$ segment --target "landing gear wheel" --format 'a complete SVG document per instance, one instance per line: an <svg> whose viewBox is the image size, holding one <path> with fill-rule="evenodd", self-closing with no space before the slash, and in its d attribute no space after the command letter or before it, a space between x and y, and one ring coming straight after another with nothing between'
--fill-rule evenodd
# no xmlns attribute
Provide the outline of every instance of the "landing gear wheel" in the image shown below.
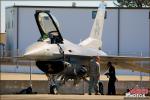
<svg viewBox="0 0 150 100"><path fill-rule="evenodd" d="M57 86L55 85L50 85L50 94L58 94Z"/></svg>

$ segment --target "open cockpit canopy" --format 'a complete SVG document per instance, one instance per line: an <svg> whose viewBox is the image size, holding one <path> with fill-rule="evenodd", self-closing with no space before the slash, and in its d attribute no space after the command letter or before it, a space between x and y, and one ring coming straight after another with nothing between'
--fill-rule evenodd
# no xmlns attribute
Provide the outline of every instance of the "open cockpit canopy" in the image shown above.
<svg viewBox="0 0 150 100"><path fill-rule="evenodd" d="M41 33L41 37L40 37L39 41L46 40L44 39L50 38L52 44L53 43L63 43L63 39L58 28L58 22L54 16L52 16L49 12L43 11L38 11L35 13L35 17L40 33Z"/></svg>

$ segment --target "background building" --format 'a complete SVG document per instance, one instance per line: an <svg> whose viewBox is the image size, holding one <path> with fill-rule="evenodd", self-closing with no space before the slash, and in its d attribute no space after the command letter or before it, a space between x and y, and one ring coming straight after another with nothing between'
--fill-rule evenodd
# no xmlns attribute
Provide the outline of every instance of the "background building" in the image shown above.
<svg viewBox="0 0 150 100"><path fill-rule="evenodd" d="M6 39L6 33L0 33L0 57L5 55L5 51Z"/></svg>
<svg viewBox="0 0 150 100"><path fill-rule="evenodd" d="M40 34L34 18L34 13L35 15L36 10L46 10L53 14L57 19L59 23L59 27L63 37L75 43L78 43L83 40L87 38L93 25L94 17L96 14L97 7L81 7L49 6L13 6L11 7L7 7L6 10L6 22L7 44L7 50L11 52L9 54L16 56L16 55L20 55L24 52L26 47L36 41L37 41L40 36ZM108 6L107 11L105 18L103 34L102 39L103 43L102 50L108 53L108 54L119 55L123 55L150 56L150 9L148 8L137 8L133 9L123 8L115 8L109 7Z"/></svg>

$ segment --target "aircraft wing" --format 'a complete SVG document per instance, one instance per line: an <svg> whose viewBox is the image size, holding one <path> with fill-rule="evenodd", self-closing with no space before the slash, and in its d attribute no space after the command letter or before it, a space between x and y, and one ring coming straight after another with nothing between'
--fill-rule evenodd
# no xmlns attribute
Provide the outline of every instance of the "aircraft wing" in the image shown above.
<svg viewBox="0 0 150 100"><path fill-rule="evenodd" d="M150 57L142 57L126 56L100 56L100 62L103 66L104 64L104 68L106 66L107 62L112 62L113 64L116 68L117 69L124 69L128 70L137 71L141 72L150 73ZM76 57L83 58L83 59L88 57L90 60L90 56L86 56L74 55L66 55L71 57L72 56Z"/></svg>
<svg viewBox="0 0 150 100"><path fill-rule="evenodd" d="M132 63L128 62L121 62L123 63L119 62L115 64L115 67L118 69L124 69L128 70L137 71L141 72L150 73L150 66L143 66L139 64Z"/></svg>
<svg viewBox="0 0 150 100"><path fill-rule="evenodd" d="M81 51L78 52L80 53L74 52L76 53L69 53L65 52L66 57L67 56L71 56L84 57L99 56L100 56L102 62L103 61L107 61L120 62L131 61L129 62L133 61L131 62L136 61L149 61L150 63L150 57L146 57L134 56L118 56L106 55L102 56L104 55L94 54L85 53Z"/></svg>
<svg viewBox="0 0 150 100"><path fill-rule="evenodd" d="M150 73L150 57L139 57L123 56L100 56L100 63L105 66L102 67L105 67L107 63L107 62L111 61L117 70L118 69L122 69L136 71L148 73ZM23 57L16 57L14 58L3 58L4 62L3 60L2 63L5 62L9 62L13 60L20 60L27 61L25 60L30 61L34 61L36 60ZM66 59L68 57L80 58L80 60L86 59L84 60L89 61L88 59L91 59L90 56L73 55L72 55L65 55Z"/></svg>
<svg viewBox="0 0 150 100"><path fill-rule="evenodd" d="M101 57L101 61L106 61L119 62L124 62L129 61L127 62L131 61L129 62L140 61L149 61L150 63L150 57L143 57L129 56L99 56Z"/></svg>
<svg viewBox="0 0 150 100"><path fill-rule="evenodd" d="M117 69L128 69L133 71L137 71L141 72L150 73L150 57L138 57L124 56L101 56L101 61L103 62L107 62L111 61L115 66Z"/></svg>

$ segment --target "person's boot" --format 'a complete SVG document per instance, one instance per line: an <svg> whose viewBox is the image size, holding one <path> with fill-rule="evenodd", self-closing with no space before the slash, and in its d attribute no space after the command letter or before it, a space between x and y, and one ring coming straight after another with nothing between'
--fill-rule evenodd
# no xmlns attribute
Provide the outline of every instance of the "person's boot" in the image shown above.
<svg viewBox="0 0 150 100"><path fill-rule="evenodd" d="M95 95L99 95L98 92L95 92Z"/></svg>
<svg viewBox="0 0 150 100"><path fill-rule="evenodd" d="M88 95L93 95L90 93L88 93Z"/></svg>

